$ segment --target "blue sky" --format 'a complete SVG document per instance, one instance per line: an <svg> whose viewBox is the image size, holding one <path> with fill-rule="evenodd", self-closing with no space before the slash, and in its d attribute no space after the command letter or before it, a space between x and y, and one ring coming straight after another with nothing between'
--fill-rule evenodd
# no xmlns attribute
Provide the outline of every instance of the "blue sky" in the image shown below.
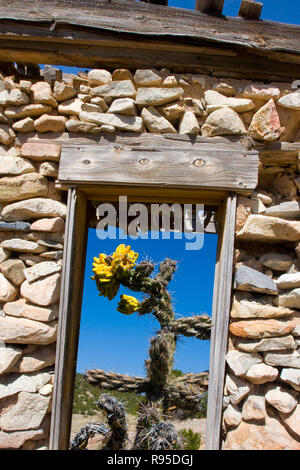
<svg viewBox="0 0 300 470"><path fill-rule="evenodd" d="M178 268L168 289L172 296L173 304L177 316L187 316L204 313L211 314L212 295L216 253L217 235L205 235L203 248L198 251L185 250L186 244L186 239L176 240L171 236L171 240L140 240L101 240L97 238L95 229L90 229L88 240L81 323L77 370L83 372L89 368L99 368L116 372L142 376L145 374L144 364L147 354L150 339L159 328L159 324L152 315L139 316L135 313L129 316L119 313L116 309L120 294L134 295L141 301L143 296L121 287L118 295L111 302L100 296L96 288L95 281L91 280L93 256L98 256L100 252L111 254L121 242L131 246L139 255L138 262L149 258L157 267L159 262L168 257L178 261ZM202 341L192 338L183 338L178 344L174 367L185 371L196 372L209 369L209 341Z"/></svg>

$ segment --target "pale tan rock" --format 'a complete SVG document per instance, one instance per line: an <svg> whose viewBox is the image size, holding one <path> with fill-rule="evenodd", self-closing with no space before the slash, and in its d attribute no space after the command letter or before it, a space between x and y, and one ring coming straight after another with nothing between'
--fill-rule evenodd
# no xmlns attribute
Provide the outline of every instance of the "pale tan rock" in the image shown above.
<svg viewBox="0 0 300 470"><path fill-rule="evenodd" d="M53 162L44 162L39 165L39 174L43 176L55 178L59 177L58 176L58 172L59 168L57 163Z"/></svg>
<svg viewBox="0 0 300 470"><path fill-rule="evenodd" d="M18 291L14 285L1 273L0 274L0 302L7 302L13 300L14 300L18 293ZM0 341L1 339L1 334L0 336Z"/></svg>
<svg viewBox="0 0 300 470"><path fill-rule="evenodd" d="M1 264L1 271L4 276L11 281L14 285L18 286L22 284L22 283L25 279L24 271L25 267L24 263L20 259L16 259L12 258L5 261Z"/></svg>
<svg viewBox="0 0 300 470"><path fill-rule="evenodd" d="M127 116L107 113L85 112L84 111L80 113L79 117L81 121L90 122L99 125L109 125L114 127L119 130L131 132L143 132L143 121L141 117L131 116Z"/></svg>
<svg viewBox="0 0 300 470"><path fill-rule="evenodd" d="M279 373L278 369L275 368L271 366L269 366L263 363L258 363L260 364L255 364L248 369L245 375L245 378L254 384L262 384L275 381L277 378Z"/></svg>
<svg viewBox="0 0 300 470"><path fill-rule="evenodd" d="M57 144L38 142L27 142L22 145L21 150L21 156L27 158L34 160L40 161L45 160L55 161L59 161L61 153L61 145Z"/></svg>
<svg viewBox="0 0 300 470"><path fill-rule="evenodd" d="M198 135L200 131L200 127L198 123L197 119L193 111L186 111L183 115L180 121L179 128L179 134L185 134Z"/></svg>
<svg viewBox="0 0 300 470"><path fill-rule="evenodd" d="M167 104L160 107L159 109L165 116L168 120L172 122L180 120L186 109L183 102L179 101L175 101L174 103Z"/></svg>
<svg viewBox="0 0 300 470"><path fill-rule="evenodd" d="M295 392L291 392L287 387L281 386L269 385L265 394L265 398L267 402L278 410L282 413L290 413L295 409L297 405L297 401L295 397Z"/></svg>
<svg viewBox="0 0 300 470"><path fill-rule="evenodd" d="M53 388L54 388L52 384L47 384L39 390L39 393L44 396L48 396L52 394L53 390Z"/></svg>
<svg viewBox="0 0 300 470"><path fill-rule="evenodd" d="M238 301L235 298L231 310L231 317L235 319L266 318L274 318L290 316L294 315L294 311L284 307L277 307L270 304L256 302L245 299Z"/></svg>
<svg viewBox="0 0 300 470"><path fill-rule="evenodd" d="M278 298L278 305L290 308L300 308L300 288L295 288L295 289L284 292L286 293L281 293Z"/></svg>
<svg viewBox="0 0 300 470"><path fill-rule="evenodd" d="M256 353L243 353L236 350L232 350L227 353L226 357L226 361L229 367L235 376L246 376L247 372L254 364L258 364L262 362L262 359L260 355Z"/></svg>
<svg viewBox="0 0 300 470"><path fill-rule="evenodd" d="M15 138L15 134L11 127L5 124L0 124L0 144L8 145L12 144Z"/></svg>
<svg viewBox="0 0 300 470"><path fill-rule="evenodd" d="M89 85L91 86L95 86L104 85L110 83L112 80L112 76L110 72L106 70L102 69L93 69L88 72L88 77Z"/></svg>
<svg viewBox="0 0 300 470"><path fill-rule="evenodd" d="M269 365L283 367L288 367L298 369L300 369L300 355L298 351L295 351L291 353L287 351L282 351L278 352L274 351L275 352L269 352L265 353L264 358L265 363Z"/></svg>
<svg viewBox="0 0 300 470"><path fill-rule="evenodd" d="M178 82L175 75L169 75L163 80L162 85L164 86L173 87L178 85Z"/></svg>
<svg viewBox="0 0 300 470"><path fill-rule="evenodd" d="M11 316L18 317L26 318L37 321L45 322L49 322L55 320L58 316L58 307L55 305L47 307L40 307L33 305L27 303L25 299L20 299L13 302L9 302L3 305L3 309L4 313Z"/></svg>
<svg viewBox="0 0 300 470"><path fill-rule="evenodd" d="M65 226L65 222L63 218L61 217L55 217L53 218L47 218L39 219L32 223L30 227L30 230L34 231L49 232L64 232Z"/></svg>
<svg viewBox="0 0 300 470"><path fill-rule="evenodd" d="M223 418L226 425L226 426L231 427L235 427L239 425L242 420L242 414L239 409L236 405L229 404L223 414Z"/></svg>
<svg viewBox="0 0 300 470"><path fill-rule="evenodd" d="M0 378L0 399L12 396L22 391L26 392L35 393L39 391L45 384L49 383L51 379L51 375L45 371L41 373L34 373L26 375L21 375L14 373Z"/></svg>
<svg viewBox="0 0 300 470"><path fill-rule="evenodd" d="M38 196L40 197L47 196L48 192L48 183L47 179L42 176L36 173L28 173L13 177L4 177L0 178L0 202L5 203L18 201Z"/></svg>
<svg viewBox="0 0 300 470"><path fill-rule="evenodd" d="M248 84L243 90L242 95L247 98L252 99L256 99L264 101L268 101L272 98L274 99L272 100L277 100L280 96L280 92L279 88L275 87L274 85L260 84Z"/></svg>
<svg viewBox="0 0 300 470"><path fill-rule="evenodd" d="M300 272L296 273L289 273L281 275L275 282L278 288L281 289L290 289L298 287L300 287Z"/></svg>
<svg viewBox="0 0 300 470"><path fill-rule="evenodd" d="M231 374L227 374L225 381L225 390L230 398L230 402L234 405L236 405L242 401L244 397L248 395L253 388L253 384Z"/></svg>
<svg viewBox="0 0 300 470"><path fill-rule="evenodd" d="M11 372L17 372L15 373L25 374L37 372L51 366L55 363L55 345L54 343L48 346L40 346L30 345L25 348L22 356L18 362L11 368ZM43 395L47 395L47 393L41 393L41 390L43 390L44 386L38 391Z"/></svg>
<svg viewBox="0 0 300 470"><path fill-rule="evenodd" d="M283 271L285 272L292 266L293 262L293 258L290 256L285 254L277 253L269 253L262 255L259 259L259 261L265 266L273 270L278 271Z"/></svg>
<svg viewBox="0 0 300 470"><path fill-rule="evenodd" d="M149 106L158 106L173 102L182 96L184 92L183 88L178 87L170 88L160 88L146 87L144 88L140 88L137 90L136 103L138 105L146 107Z"/></svg>
<svg viewBox="0 0 300 470"><path fill-rule="evenodd" d="M154 133L177 133L176 129L172 125L168 120L164 118L156 108L152 106L147 107L149 108L143 108L141 115L142 118L148 131Z"/></svg>
<svg viewBox="0 0 300 470"><path fill-rule="evenodd" d="M20 80L19 86L20 90L25 92L28 93L29 93L32 85L32 82L28 80Z"/></svg>
<svg viewBox="0 0 300 470"><path fill-rule="evenodd" d="M219 83L217 83L213 88L213 90L218 92L219 93L228 97L232 97L235 96L236 92L236 90L233 86L228 84L229 83L221 82Z"/></svg>
<svg viewBox="0 0 300 470"><path fill-rule="evenodd" d="M18 400L16 404L0 417L0 426L2 431L18 431L32 429L37 429L41 426L42 421L46 414L49 406L50 397L46 397L36 394L25 392L20 392L18 396Z"/></svg>
<svg viewBox="0 0 300 470"><path fill-rule="evenodd" d="M14 106L18 106L26 104L30 101L26 93L17 88L14 88L10 90L5 90L0 92L0 105L8 106L10 105Z"/></svg>
<svg viewBox="0 0 300 470"><path fill-rule="evenodd" d="M121 98L113 101L108 111L110 113L125 114L123 115L133 116L137 115L137 109L136 111L135 101L131 98ZM88 109L83 109L86 110Z"/></svg>
<svg viewBox="0 0 300 470"><path fill-rule="evenodd" d="M0 344L0 375L4 374L11 371L12 368L18 360L22 355L22 350L14 346L4 345L6 344ZM0 447L1 449L1 444Z"/></svg>
<svg viewBox="0 0 300 470"><path fill-rule="evenodd" d="M287 94L278 100L278 105L282 106L282 107L298 111L300 110L300 95L299 90L295 91L295 92Z"/></svg>
<svg viewBox="0 0 300 470"><path fill-rule="evenodd" d="M162 80L160 76L157 72L151 69L138 69L135 74L134 77L134 82L140 86L156 86L160 85Z"/></svg>
<svg viewBox="0 0 300 470"><path fill-rule="evenodd" d="M26 266L32 266L35 264L44 260L41 256L44 253L40 253L40 255L36 255L28 253L25 253L18 256L23 261L25 262Z"/></svg>
<svg viewBox="0 0 300 470"><path fill-rule="evenodd" d="M17 450L21 448L23 449L23 445L28 441L32 442L36 442L36 440L45 438L48 436L48 432L42 429L37 429L33 430L21 431L8 432L0 431L0 449L5 450L11 449L13 450Z"/></svg>
<svg viewBox="0 0 300 470"><path fill-rule="evenodd" d="M241 135L247 133L243 122L239 116L235 111L228 107L224 107L215 111L214 111L209 115L204 124L201 128L202 135L207 137L211 137L221 135L227 135L234 134Z"/></svg>
<svg viewBox="0 0 300 470"><path fill-rule="evenodd" d="M293 349L295 348L295 341L293 335L288 335L283 337L271 338L265 338L258 341L250 340L242 338L238 338L236 342L235 341L235 346L240 350L247 352L252 352L275 351L283 351Z"/></svg>
<svg viewBox="0 0 300 470"><path fill-rule="evenodd" d="M56 107L57 103L55 99L52 95L51 87L50 86L47 82L41 81L42 82L37 82L31 86L31 91L33 98L33 102L35 103L47 105L54 107Z"/></svg>
<svg viewBox="0 0 300 470"><path fill-rule="evenodd" d="M206 105L206 109L208 113L210 113L224 107L230 108L236 112L241 113L246 112L251 110L255 107L252 101L248 99L227 97L220 93L213 90L209 90L204 93L204 100Z"/></svg>
<svg viewBox="0 0 300 470"><path fill-rule="evenodd" d="M112 74L112 80L115 81L129 80L133 81L133 76L131 72L127 69L115 69Z"/></svg>
<svg viewBox="0 0 300 470"><path fill-rule="evenodd" d="M2 211L1 216L6 221L27 220L48 217L59 217L66 218L66 205L62 203L50 199L42 198L34 198L7 205Z"/></svg>
<svg viewBox="0 0 300 470"><path fill-rule="evenodd" d="M124 80L120 81L114 81L105 85L98 86L94 88L92 88L91 93L92 96L99 96L113 99L120 98L124 98L128 97L131 98L135 98L136 94L136 90L131 80Z"/></svg>
<svg viewBox="0 0 300 470"><path fill-rule="evenodd" d="M251 138L261 141L264 140L270 142L277 140L281 135L284 130L281 125L278 113L273 99L270 99L267 103L256 112L251 122L248 132Z"/></svg>
<svg viewBox="0 0 300 470"><path fill-rule="evenodd" d="M24 274L28 282L31 283L42 277L48 276L55 273L60 272L62 267L61 265L54 261L46 261L39 263L34 265L34 266L27 268L24 269Z"/></svg>
<svg viewBox="0 0 300 470"><path fill-rule="evenodd" d="M275 217L260 215L255 215L251 214L248 218L243 228L238 232L236 236L238 240L254 241L266 241L264 242L274 241L278 242L283 241L300 241L300 222L296 221L289 221Z"/></svg>
<svg viewBox="0 0 300 470"><path fill-rule="evenodd" d="M282 421L288 429L293 434L291 435L296 435L299 440L300 434L300 405L297 405L295 409L290 413L288 414L284 413L284 412L280 414Z"/></svg>
<svg viewBox="0 0 300 470"><path fill-rule="evenodd" d="M53 95L55 99L59 102L62 102L70 99L76 96L77 95L77 91L70 85L55 80L53 90Z"/></svg>
<svg viewBox="0 0 300 470"><path fill-rule="evenodd" d="M281 321L273 319L261 320L260 318L255 320L241 321L237 321L230 324L230 332L234 335L240 337L257 339L260 338L267 338L272 337L283 336L287 335L292 332L295 326L295 322L291 320Z"/></svg>
<svg viewBox="0 0 300 470"><path fill-rule="evenodd" d="M97 112L101 113L107 110L107 109L104 110L102 106L98 104L90 103L83 103L81 107L82 112L83 111L92 112ZM122 99L120 100L126 100L128 99L126 98ZM127 98L130 100L132 100L131 98ZM116 101L118 101L119 100L115 100L113 103ZM134 103L134 100L133 101Z"/></svg>
<svg viewBox="0 0 300 470"><path fill-rule="evenodd" d="M98 106L101 107L102 111L102 112L106 112L109 108L109 107L102 97L98 96L95 96L90 98L90 104L93 104ZM83 109L84 111L84 106Z"/></svg>
<svg viewBox="0 0 300 470"><path fill-rule="evenodd" d="M2 263L7 260L10 256L10 251L3 249L5 248L0 247L0 263Z"/></svg>
<svg viewBox="0 0 300 470"><path fill-rule="evenodd" d="M244 403L242 413L242 417L244 421L265 421L266 413L265 399L262 395L250 394L246 399Z"/></svg>
<svg viewBox="0 0 300 470"><path fill-rule="evenodd" d="M104 124L99 127L95 128L92 133L97 133L99 132L112 134L116 132L116 128L114 126L106 124L106 125Z"/></svg>
<svg viewBox="0 0 300 470"><path fill-rule="evenodd" d="M242 421L238 427L228 432L226 438L223 450L300 450L300 443L292 437L282 424L275 417L267 415L263 426L249 422Z"/></svg>
<svg viewBox="0 0 300 470"><path fill-rule="evenodd" d="M37 243L19 238L16 238L12 239L4 240L1 244L2 247L11 251L19 252L40 253L47 250L45 250Z"/></svg>
<svg viewBox="0 0 300 470"><path fill-rule="evenodd" d="M42 279L37 280L31 283L29 283L26 279L21 286L20 292L23 297L28 301L41 306L48 306L58 301L60 293L60 279L61 277L59 273L56 273L52 275Z"/></svg>
<svg viewBox="0 0 300 470"><path fill-rule="evenodd" d="M44 114L39 118L34 121L34 126L36 131L43 133L50 132L63 132L65 129L66 122L66 118L63 116L57 116Z"/></svg>
<svg viewBox="0 0 300 470"><path fill-rule="evenodd" d="M49 322L48 324L24 318L16 318L8 315L4 317L0 317L0 338L4 343L27 344L34 344L47 345L52 343L56 340L57 334L57 321Z"/></svg>
<svg viewBox="0 0 300 470"><path fill-rule="evenodd" d="M17 132L26 133L33 132L34 130L34 121L31 117L27 117L23 119L14 123L12 126L13 130Z"/></svg>
<svg viewBox="0 0 300 470"><path fill-rule="evenodd" d="M82 111L82 107L85 103L79 99L78 98L74 98L69 100L68 100L58 105L58 112L61 114L68 116L75 116L73 115L79 116L80 112Z"/></svg>
<svg viewBox="0 0 300 470"><path fill-rule="evenodd" d="M16 107L10 107L6 108L5 113L6 117L13 120L21 119L29 117L37 117L42 115L43 114L50 113L53 109L49 106L41 104L27 104L29 105L24 105Z"/></svg>
<svg viewBox="0 0 300 470"><path fill-rule="evenodd" d="M35 168L29 160L23 158L10 156L0 156L0 176L6 175L9 176L18 176L24 174L35 172Z"/></svg>
<svg viewBox="0 0 300 470"><path fill-rule="evenodd" d="M300 391L300 369L292 368L283 368L280 375L280 379L293 387L296 391Z"/></svg>
<svg viewBox="0 0 300 470"><path fill-rule="evenodd" d="M94 128L95 130L96 124L88 122L79 121L77 120L71 119L66 122L66 127L69 132L79 133L77 132L89 133L93 131Z"/></svg>

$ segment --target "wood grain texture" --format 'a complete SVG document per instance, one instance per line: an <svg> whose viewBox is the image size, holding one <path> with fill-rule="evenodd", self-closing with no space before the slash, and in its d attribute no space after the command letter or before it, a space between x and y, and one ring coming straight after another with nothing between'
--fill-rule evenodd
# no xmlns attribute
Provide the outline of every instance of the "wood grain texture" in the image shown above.
<svg viewBox="0 0 300 470"><path fill-rule="evenodd" d="M212 316L212 327L210 351L209 378L208 399L206 433L206 450L220 450L220 436L222 415L225 371L225 358L227 350L229 320L231 299L234 241L237 197L232 193L224 202L220 214L221 235L219 236L215 276L213 301Z"/></svg>
<svg viewBox="0 0 300 470"><path fill-rule="evenodd" d="M219 146L212 143L198 143L185 140L167 139L153 134L146 144L143 137L120 144L115 143L92 145L63 145L60 163L58 180L61 184L92 185L98 184L113 185L111 184L159 187L198 188L235 190L241 192L255 189L258 177L258 154L254 151L236 150L235 145Z"/></svg>
<svg viewBox="0 0 300 470"><path fill-rule="evenodd" d="M50 0L46 1L36 0L33 5L30 0L11 0L9 9L5 0L0 0L0 60L10 60L68 65L119 67L126 65L130 68L145 67L168 67L178 71L214 73L226 72L250 79L294 79L300 77L300 26L264 21L245 21L241 18L232 18L208 15L196 11L137 2L84 0Z"/></svg>
<svg viewBox="0 0 300 470"><path fill-rule="evenodd" d="M196 10L205 13L211 13L217 15L221 15L222 13L223 8L224 4L224 0L196 0L195 9Z"/></svg>
<svg viewBox="0 0 300 470"><path fill-rule="evenodd" d="M55 368L55 380L50 435L50 450L68 450L70 434L77 355L83 285L83 280L85 261L85 251L87 231L86 210L86 198L83 193L75 189L68 189L68 207L65 234L65 242L61 291L59 313L59 324Z"/></svg>
<svg viewBox="0 0 300 470"><path fill-rule="evenodd" d="M238 16L245 18L243 19L255 20L259 20L262 11L263 3L251 0L242 0L238 14Z"/></svg>

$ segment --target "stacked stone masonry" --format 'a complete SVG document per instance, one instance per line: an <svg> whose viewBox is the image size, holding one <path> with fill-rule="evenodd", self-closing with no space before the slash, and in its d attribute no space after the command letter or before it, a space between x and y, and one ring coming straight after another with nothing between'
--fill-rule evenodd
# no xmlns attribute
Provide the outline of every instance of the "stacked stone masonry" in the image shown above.
<svg viewBox="0 0 300 470"><path fill-rule="evenodd" d="M34 142L29 138L67 132L88 135L118 132L184 134L209 137L237 135L261 146L258 188L250 197L239 197L236 227L234 279L224 398L222 429L222 449L300 449L300 210L300 152L295 150L273 152L267 148L274 141L300 142L300 92L293 89L291 83L254 83L244 80L231 80L191 74L174 74L168 70L94 70L76 75L62 75L60 71L48 67L39 80L17 79L13 77L0 77L0 306L0 449L48 449L58 315L66 210L66 193L55 188L61 149L59 143Z"/></svg>

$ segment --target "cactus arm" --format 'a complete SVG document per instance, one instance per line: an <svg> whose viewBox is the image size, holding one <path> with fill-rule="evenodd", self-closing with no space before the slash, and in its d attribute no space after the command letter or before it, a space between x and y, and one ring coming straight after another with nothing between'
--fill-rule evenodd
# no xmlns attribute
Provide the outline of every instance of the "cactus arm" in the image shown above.
<svg viewBox="0 0 300 470"><path fill-rule="evenodd" d="M148 388L148 380L140 377L132 377L125 375L121 374L117 374L110 372L106 372L102 370L95 369L93 370L89 370L85 373L84 378L85 382L98 387L102 389L109 390L124 392L134 392L138 394L144 393Z"/></svg>
<svg viewBox="0 0 300 470"><path fill-rule="evenodd" d="M207 315L197 315L192 317L186 317L175 320L169 323L168 327L169 331L170 331L177 335L182 335L188 337L195 337L201 340L209 340L210 338L212 323L211 318Z"/></svg>
<svg viewBox="0 0 300 470"><path fill-rule="evenodd" d="M70 450L83 450L87 448L88 440L96 435L100 434L106 437L109 435L110 431L108 427L102 423L97 422L93 423L90 423L83 427L79 431L71 442L70 446Z"/></svg>
<svg viewBox="0 0 300 470"><path fill-rule="evenodd" d="M103 450L120 450L124 449L128 439L127 432L127 427L124 407L122 403L118 401L115 397L107 394L102 394L99 398L97 405L106 415L111 432L110 437L106 445Z"/></svg>

